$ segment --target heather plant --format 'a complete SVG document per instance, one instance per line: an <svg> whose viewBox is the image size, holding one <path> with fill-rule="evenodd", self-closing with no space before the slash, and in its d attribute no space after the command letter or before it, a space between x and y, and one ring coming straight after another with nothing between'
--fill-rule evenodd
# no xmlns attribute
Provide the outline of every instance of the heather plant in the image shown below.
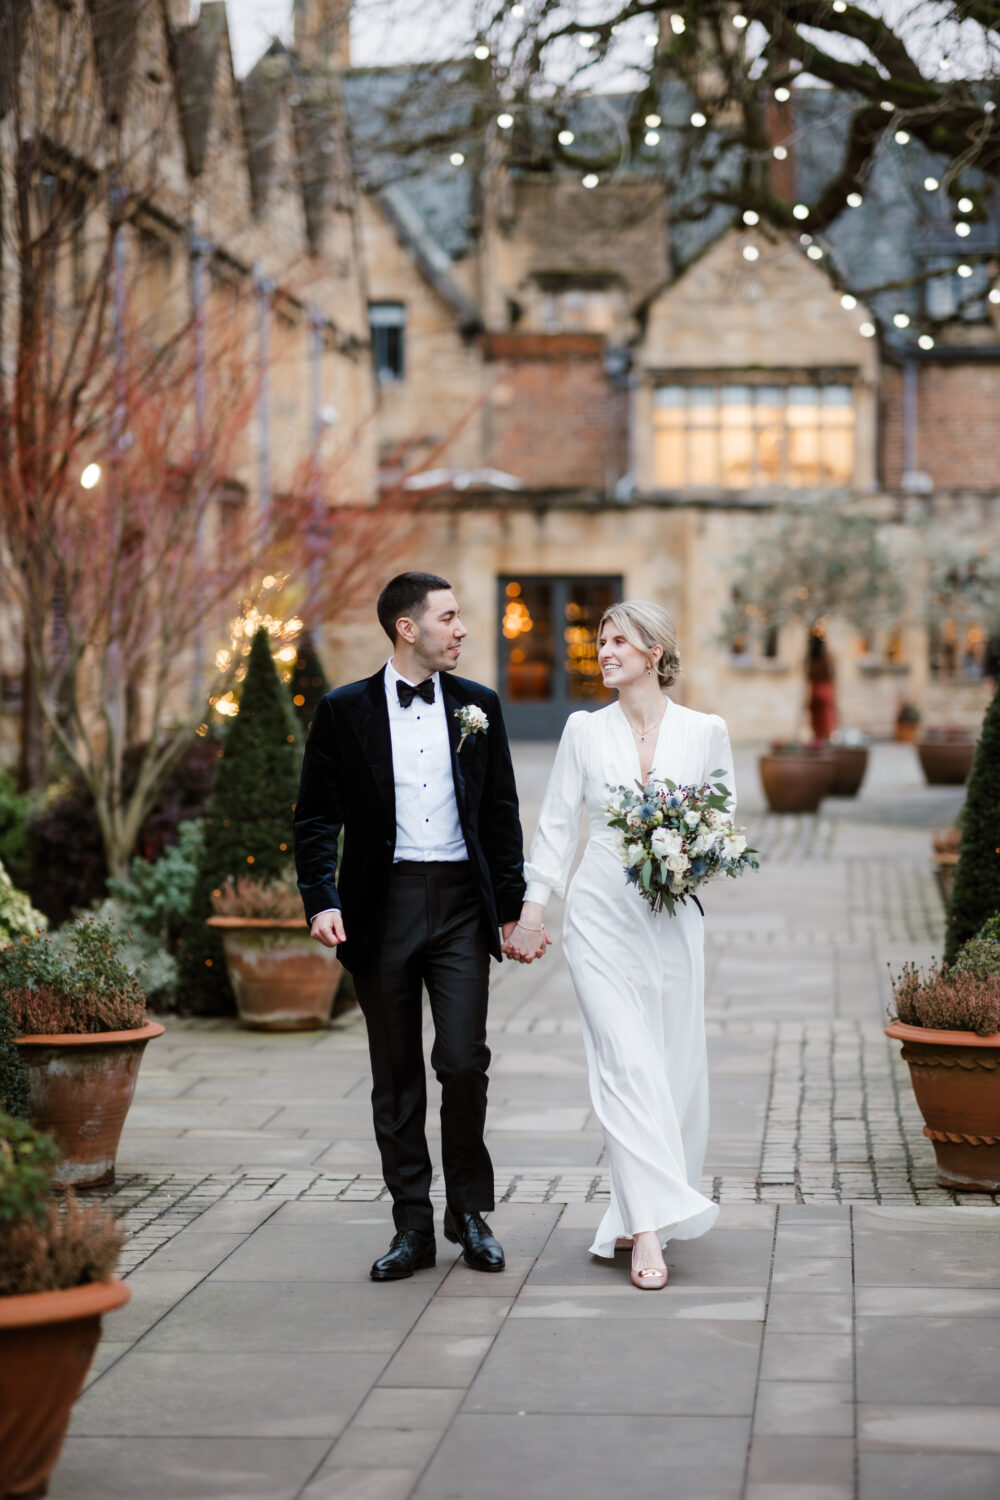
<svg viewBox="0 0 1000 1500"><path fill-rule="evenodd" d="M891 979L895 1011L890 1018L908 1025L944 1030L971 1031L983 1036L1000 1032L1000 973L981 978L974 973L932 964L926 975L914 964L905 964L899 976Z"/></svg>
<svg viewBox="0 0 1000 1500"><path fill-rule="evenodd" d="M132 906L110 896L88 913L94 920L110 925L118 935L118 952L123 963L141 985L149 1007L158 1012L171 1010L175 1005L178 979L178 964L163 939L137 922Z"/></svg>
<svg viewBox="0 0 1000 1500"><path fill-rule="evenodd" d="M143 987L121 957L122 940L110 925L85 915L54 937L41 932L0 950L0 992L7 1007L12 1025L17 1035L84 1033L137 1029L145 1024L146 1001Z"/></svg>
<svg viewBox="0 0 1000 1500"><path fill-rule="evenodd" d="M52 1140L21 1121L0 1113L0 1297L64 1289L106 1279L114 1270L125 1236L104 1205L81 1206L69 1190L60 1204L54 1200L51 1178L59 1153Z"/></svg>
<svg viewBox="0 0 1000 1500"><path fill-rule="evenodd" d="M302 902L292 871L279 880L263 882L244 877L229 882L212 892L211 903L216 916L279 921L296 920L304 924Z"/></svg>
<svg viewBox="0 0 1000 1500"><path fill-rule="evenodd" d="M1000 911L1000 715L1000 686L999 682L986 712L969 779L962 821L962 837L948 911L948 927L944 959L951 964L965 942L979 932L985 922Z"/></svg>

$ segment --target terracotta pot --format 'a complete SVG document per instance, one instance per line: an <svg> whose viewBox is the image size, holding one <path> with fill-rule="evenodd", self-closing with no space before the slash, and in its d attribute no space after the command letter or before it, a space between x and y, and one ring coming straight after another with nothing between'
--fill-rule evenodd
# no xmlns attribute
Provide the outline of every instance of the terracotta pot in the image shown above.
<svg viewBox="0 0 1000 1500"><path fill-rule="evenodd" d="M327 1026L343 969L334 949L323 948L311 936L301 920L274 920L213 916L207 923L220 930L230 980L235 997L240 1024L251 1029L277 1031L312 1029Z"/></svg>
<svg viewBox="0 0 1000 1500"><path fill-rule="evenodd" d="M114 1181L115 1158L122 1128L134 1095L139 1067L147 1042L163 1034L164 1026L151 1021L141 1028L115 1032L27 1036L16 1039L28 1071L31 1124L54 1137L63 1157L52 1179L57 1187L89 1188Z"/></svg>
<svg viewBox="0 0 1000 1500"><path fill-rule="evenodd" d="M867 748L836 745L832 747L833 765L833 773L828 795L852 797L858 793L867 768L868 752Z"/></svg>
<svg viewBox="0 0 1000 1500"><path fill-rule="evenodd" d="M917 752L926 782L930 785L960 785L966 781L972 768L976 745L975 737L936 737L929 735L917 742Z"/></svg>
<svg viewBox="0 0 1000 1500"><path fill-rule="evenodd" d="M907 721L896 721L894 728L894 739L898 742L912 743L916 741L919 730L919 723Z"/></svg>
<svg viewBox="0 0 1000 1500"><path fill-rule="evenodd" d="M81 1391L101 1333L101 1315L128 1302L131 1292L118 1277L73 1288L13 1296L0 1296L0 1497L4 1500L28 1500L47 1495L49 1478L59 1457L73 1404Z"/></svg>
<svg viewBox="0 0 1000 1500"><path fill-rule="evenodd" d="M833 774L833 758L829 750L796 754L764 754L759 760L761 782L770 809L775 812L812 812L818 808L823 796L829 792Z"/></svg>
<svg viewBox="0 0 1000 1500"><path fill-rule="evenodd" d="M936 1154L939 1184L947 1188L988 1192L1000 1191L1000 1032L982 1036L972 1032L930 1029L895 1022L886 1027L886 1034L902 1042L902 1057L908 1064L915 1098L925 1122L923 1133L931 1140Z"/></svg>

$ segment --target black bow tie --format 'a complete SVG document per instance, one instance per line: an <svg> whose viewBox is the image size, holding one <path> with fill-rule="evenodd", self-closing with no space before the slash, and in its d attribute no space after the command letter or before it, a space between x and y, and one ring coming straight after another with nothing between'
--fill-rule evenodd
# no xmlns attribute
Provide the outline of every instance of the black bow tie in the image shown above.
<svg viewBox="0 0 1000 1500"><path fill-rule="evenodd" d="M434 701L434 683L433 678L428 678L419 684L414 686L398 678L396 685L399 704L404 708L408 708L412 703L415 696L419 697L426 703L431 705Z"/></svg>

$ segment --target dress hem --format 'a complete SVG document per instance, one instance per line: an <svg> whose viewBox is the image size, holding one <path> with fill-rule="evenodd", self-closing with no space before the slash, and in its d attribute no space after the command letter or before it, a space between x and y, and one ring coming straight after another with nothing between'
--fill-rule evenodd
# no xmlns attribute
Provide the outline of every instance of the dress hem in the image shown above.
<svg viewBox="0 0 1000 1500"><path fill-rule="evenodd" d="M665 1248L670 1239L692 1239L700 1237L709 1231L717 1220L719 1212L719 1204L709 1201L705 1209L682 1220L659 1226L655 1230L661 1241L661 1245ZM589 1253L603 1259L613 1260L615 1243L620 1234L627 1235L631 1233L626 1227L609 1237L595 1237L595 1241L589 1248Z"/></svg>

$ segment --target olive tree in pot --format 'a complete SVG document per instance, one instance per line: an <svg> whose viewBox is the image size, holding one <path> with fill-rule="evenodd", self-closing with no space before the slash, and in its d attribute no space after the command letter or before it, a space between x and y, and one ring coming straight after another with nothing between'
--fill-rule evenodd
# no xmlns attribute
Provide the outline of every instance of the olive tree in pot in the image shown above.
<svg viewBox="0 0 1000 1500"><path fill-rule="evenodd" d="M102 1315L126 1303L131 1295L124 1283L112 1275L124 1236L104 1206L80 1207L70 1191L59 1204L51 1191L59 1152L52 1141L25 1123L0 1112L0 1496L28 1500L44 1496L61 1449L73 1404L81 1391L100 1335Z"/></svg>
<svg viewBox="0 0 1000 1500"><path fill-rule="evenodd" d="M163 1025L147 1020L145 996L138 980L121 959L121 940L109 924L83 916L54 936L40 932L0 950L0 992L28 1072L31 1122L52 1134L62 1155L53 1180L60 1186L94 1187L114 1180L116 1148L134 1092L145 1044L164 1033Z"/></svg>
<svg viewBox="0 0 1000 1500"><path fill-rule="evenodd" d="M983 935L964 944L953 966L935 965L925 974L909 964L893 982L894 1012L885 1034L902 1042L902 1057L907 1062L916 1101L924 1119L924 1134L931 1140L937 1161L939 1183L948 1188L994 1193L1000 1189L1000 916L984 927Z"/></svg>

